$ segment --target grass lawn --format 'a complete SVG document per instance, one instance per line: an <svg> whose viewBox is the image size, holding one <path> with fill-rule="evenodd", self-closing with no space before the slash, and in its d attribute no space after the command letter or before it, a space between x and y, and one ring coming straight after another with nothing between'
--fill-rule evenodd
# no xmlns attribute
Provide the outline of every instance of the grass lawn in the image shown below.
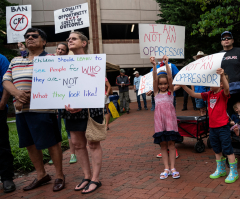
<svg viewBox="0 0 240 199"><path fill-rule="evenodd" d="M18 171L32 171L34 168L32 163L28 155L27 149L25 148L19 148L19 142L17 130L16 125L16 123L8 123L9 131L9 137L12 153L14 157L14 169ZM62 122L62 149L65 150L69 148L67 133L65 129L65 126L63 120ZM50 160L50 156L48 152L48 149L44 149L46 150L43 150L43 157L44 163L48 162ZM15 120L15 117L13 117L6 119L9 121ZM113 122L113 121L118 118L113 119L111 115L110 121L109 123ZM120 113L120 117L122 114L124 113Z"/></svg>

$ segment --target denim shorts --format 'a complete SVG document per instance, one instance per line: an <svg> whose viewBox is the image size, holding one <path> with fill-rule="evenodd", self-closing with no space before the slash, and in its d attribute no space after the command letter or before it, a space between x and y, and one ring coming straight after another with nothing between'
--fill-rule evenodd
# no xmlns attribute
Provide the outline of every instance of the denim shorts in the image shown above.
<svg viewBox="0 0 240 199"><path fill-rule="evenodd" d="M196 108L203 108L207 106L205 105L207 105L205 101L202 100L204 99L201 99L195 98L196 106Z"/></svg>
<svg viewBox="0 0 240 199"><path fill-rule="evenodd" d="M57 119L56 114L52 113L43 113L27 112L23 112L25 113L16 114L16 122L19 139L19 147L22 148L27 147L33 145L35 145L38 150L40 150L48 148L57 144L57 143L62 141L60 131L59 131Z"/></svg>
<svg viewBox="0 0 240 199"><path fill-rule="evenodd" d="M233 148L231 142L231 136L230 127L227 125L224 126L216 128L210 128L210 136L209 134L210 142L214 152L217 154L221 153L222 151L225 155L229 155L233 154Z"/></svg>

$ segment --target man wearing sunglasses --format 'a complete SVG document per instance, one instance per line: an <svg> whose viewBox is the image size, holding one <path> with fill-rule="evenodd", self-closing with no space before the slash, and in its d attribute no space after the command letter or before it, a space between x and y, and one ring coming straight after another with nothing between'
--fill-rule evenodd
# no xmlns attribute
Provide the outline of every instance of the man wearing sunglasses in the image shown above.
<svg viewBox="0 0 240 199"><path fill-rule="evenodd" d="M231 96L229 100L228 101L227 111L230 116L234 113L233 106L236 102L240 101L240 97L239 99L240 93L240 48L233 47L233 46L234 41L232 33L228 31L224 31L221 35L221 45L223 46L223 50L220 52L226 52L223 58L221 67L222 67L229 78L229 87Z"/></svg>
<svg viewBox="0 0 240 199"><path fill-rule="evenodd" d="M13 100L16 111L16 122L19 139L19 147L22 148L26 147L30 158L37 172L37 178L29 185L23 188L24 191L32 190L50 181L51 177L45 172L43 161L42 149L48 148L50 154L52 158L56 171L56 179L53 187L53 191L58 191L63 189L65 185L65 179L62 170L62 152L58 143L61 142L61 138L56 117L55 110L30 110L30 100L32 80L33 60L35 56L53 56L44 51L47 41L47 36L41 29L33 28L29 28L24 35L27 49L28 48L29 52L26 56L20 57L15 57L11 62L8 69L3 78L3 87L14 97Z"/></svg>

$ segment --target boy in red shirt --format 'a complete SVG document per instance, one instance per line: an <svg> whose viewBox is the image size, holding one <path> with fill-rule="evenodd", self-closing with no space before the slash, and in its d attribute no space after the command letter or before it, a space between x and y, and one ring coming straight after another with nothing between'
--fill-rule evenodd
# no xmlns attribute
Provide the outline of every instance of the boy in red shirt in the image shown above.
<svg viewBox="0 0 240 199"><path fill-rule="evenodd" d="M228 176L225 180L225 183L232 183L236 181L239 177L237 170L237 160L235 157L231 143L231 137L230 128L228 124L229 120L226 110L227 110L227 102L230 97L228 79L227 81L227 76L222 68L218 68L216 72L218 74L221 76L220 83L220 87L210 87L210 92L196 93L184 85L182 87L191 97L203 99L204 101L208 100L209 124L210 130L210 134L209 138L210 138L211 145L215 153L217 165L216 171L212 174L210 176L211 179L216 179L222 176L227 176L225 165L226 158L222 157L222 152L227 155L229 161L230 167L230 172Z"/></svg>

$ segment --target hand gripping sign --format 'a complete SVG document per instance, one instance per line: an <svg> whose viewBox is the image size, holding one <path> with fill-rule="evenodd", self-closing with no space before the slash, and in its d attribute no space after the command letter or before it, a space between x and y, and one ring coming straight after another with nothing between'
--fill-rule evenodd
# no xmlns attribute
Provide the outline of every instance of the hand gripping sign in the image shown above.
<svg viewBox="0 0 240 199"><path fill-rule="evenodd" d="M219 87L220 85L220 75L216 74L216 69L221 68L221 64L223 57L225 53L217 53L207 56L206 56L193 62L192 62L180 70L175 77L173 81L173 84L180 85L190 85Z"/></svg>
<svg viewBox="0 0 240 199"><path fill-rule="evenodd" d="M140 54L141 58L149 58L153 56L157 58L161 58L165 55L166 55L170 58L175 58L183 59L185 55L184 56L185 32L185 28L184 26L180 26L161 24L139 24L139 34Z"/></svg>
<svg viewBox="0 0 240 199"><path fill-rule="evenodd" d="M59 33L87 27L89 27L89 20L88 3L83 3L85 4L82 4L65 8L57 10L54 11L55 31L56 34Z"/></svg>
<svg viewBox="0 0 240 199"><path fill-rule="evenodd" d="M22 5L18 6L12 6L6 7L6 15L7 35L7 43L14 43L21 42L25 41L24 36L25 33L27 29L31 27L31 5Z"/></svg>

